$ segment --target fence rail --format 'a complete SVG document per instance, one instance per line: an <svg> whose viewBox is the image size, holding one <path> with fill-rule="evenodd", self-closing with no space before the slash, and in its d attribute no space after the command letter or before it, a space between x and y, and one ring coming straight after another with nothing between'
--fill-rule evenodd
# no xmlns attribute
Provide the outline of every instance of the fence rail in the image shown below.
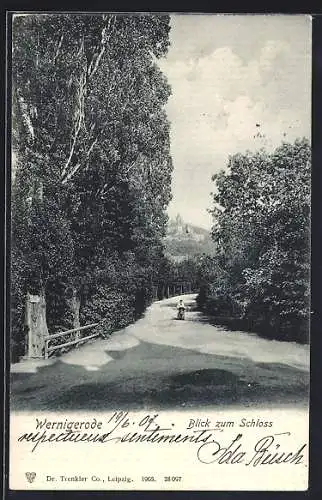
<svg viewBox="0 0 322 500"><path fill-rule="evenodd" d="M62 344L56 345L52 347L49 347L49 343L53 340L68 335L93 328L99 325L99 323L94 323L96 324L92 324L77 328L68 330L47 336L44 338L45 346L44 351L44 355L45 359L48 359L50 353L56 350L61 348L66 347L97 337L99 334L99 332L93 334L86 337L82 337L75 339L69 341Z"/></svg>

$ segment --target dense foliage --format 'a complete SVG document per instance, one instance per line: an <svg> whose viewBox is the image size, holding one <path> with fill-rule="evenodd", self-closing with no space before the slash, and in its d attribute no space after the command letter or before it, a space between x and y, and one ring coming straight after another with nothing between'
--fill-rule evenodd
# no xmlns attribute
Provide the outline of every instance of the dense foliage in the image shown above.
<svg viewBox="0 0 322 500"><path fill-rule="evenodd" d="M77 15L51 14L14 17L12 70L13 88L13 147L17 157L12 194L12 355L15 359L24 353L24 302L27 291L46 296L48 325L51 332L59 328L105 319L108 331L123 326L142 312L151 298L152 284L163 251L161 241L165 231L166 218L165 210L169 201L172 166L169 150L169 126L164 109L171 90L155 61L166 54L169 43L169 15Z"/></svg>
<svg viewBox="0 0 322 500"><path fill-rule="evenodd" d="M154 282L157 284L157 298L161 300L170 296L179 295L182 293L189 293L198 291L199 287L199 283L198 279L199 273L199 264L198 264L200 256L195 256L191 257L187 257L179 261L174 261L172 257L170 260L167 256L160 261L159 271Z"/></svg>
<svg viewBox="0 0 322 500"><path fill-rule="evenodd" d="M307 139L302 139L292 144L284 143L271 154L263 150L256 153L236 154L230 158L228 170L213 176L216 188L213 198L214 204L212 212L214 222L212 233L218 251L215 257L205 257L200 264L200 277L202 284L198 300L199 306L209 313L220 316L243 319L242 326L270 337L304 342L308 341L310 240L310 188L311 150Z"/></svg>

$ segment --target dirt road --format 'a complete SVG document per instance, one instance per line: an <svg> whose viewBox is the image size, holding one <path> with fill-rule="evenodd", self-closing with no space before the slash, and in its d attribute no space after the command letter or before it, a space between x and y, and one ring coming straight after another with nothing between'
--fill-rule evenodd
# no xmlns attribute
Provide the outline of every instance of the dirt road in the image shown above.
<svg viewBox="0 0 322 500"><path fill-rule="evenodd" d="M202 407L265 407L306 406L308 401L309 373L309 347L294 343L265 340L254 334L232 332L210 324L207 317L194 310L195 295L183 296L188 308L185 321L177 321L175 307L178 297L154 303L147 311L144 317L134 324L104 340L97 340L50 360L24 361L11 366L11 409L17 411L34 410L60 411L64 410L171 409Z"/></svg>

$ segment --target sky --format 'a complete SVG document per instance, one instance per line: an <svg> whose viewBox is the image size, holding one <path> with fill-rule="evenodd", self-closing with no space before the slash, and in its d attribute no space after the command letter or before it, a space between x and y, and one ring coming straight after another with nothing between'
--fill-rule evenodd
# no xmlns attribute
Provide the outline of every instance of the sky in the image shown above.
<svg viewBox="0 0 322 500"><path fill-rule="evenodd" d="M254 151L262 147L273 150L282 140L293 141L297 136L310 138L311 118L311 19L307 15L214 15L177 14L171 16L170 47L167 57L159 61L160 68L165 73L172 88L172 94L166 106L166 111L171 124L171 150L174 166L172 181L173 198L167 211L172 218L178 213L188 222L207 228L211 227L211 218L206 209L211 207L211 192L215 189L210 177L220 170L226 168L229 155L248 150Z"/></svg>

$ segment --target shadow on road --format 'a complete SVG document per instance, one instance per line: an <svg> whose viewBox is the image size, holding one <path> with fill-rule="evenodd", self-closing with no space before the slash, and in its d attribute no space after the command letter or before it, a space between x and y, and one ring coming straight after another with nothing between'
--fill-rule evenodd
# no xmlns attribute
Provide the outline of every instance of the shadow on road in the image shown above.
<svg viewBox="0 0 322 500"><path fill-rule="evenodd" d="M18 410L79 411L77 410L104 411L123 409L127 410L176 409L210 407L257 407L297 405L305 405L308 388L308 378L287 367L265 365L261 367L249 364L245 370L245 361L231 369L232 359L225 357L217 357L186 350L182 356L181 349L144 343L128 352L110 352L115 361L101 367L99 371L89 372L82 367L58 362L54 365L41 368L37 374L33 374L26 380L14 377L12 401L13 409Z"/></svg>

